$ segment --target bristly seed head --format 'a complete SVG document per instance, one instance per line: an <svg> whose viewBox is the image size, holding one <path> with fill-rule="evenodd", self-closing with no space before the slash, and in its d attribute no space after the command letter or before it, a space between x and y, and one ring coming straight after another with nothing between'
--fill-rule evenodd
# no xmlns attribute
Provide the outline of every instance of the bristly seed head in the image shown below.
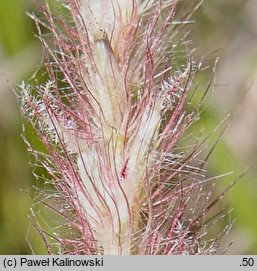
<svg viewBox="0 0 257 271"><path fill-rule="evenodd" d="M201 99L194 109L190 104L189 93L192 88L193 80L199 69L187 49L185 24L190 21L189 15L179 24L176 15L177 0L162 1L146 0L68 0L55 2L50 8L47 4L40 6L46 20L42 21L33 15L45 53L45 65L49 78L46 83L35 87L24 83L20 85L21 91L21 104L24 114L30 121L48 152L44 157L39 159L51 178L59 196L52 200L56 203L53 208L66 220L66 232L54 232L51 239L59 244L59 253L84 254L210 254L215 252L216 246L205 241L206 228L203 223L208 207L203 190L205 172L203 168L204 163L199 160L201 143L191 150L177 146L187 128L198 116ZM51 42L48 41L48 36L41 32L42 26L46 27L51 33ZM39 230L47 244L49 253L52 253L51 244L45 236L44 231Z"/></svg>

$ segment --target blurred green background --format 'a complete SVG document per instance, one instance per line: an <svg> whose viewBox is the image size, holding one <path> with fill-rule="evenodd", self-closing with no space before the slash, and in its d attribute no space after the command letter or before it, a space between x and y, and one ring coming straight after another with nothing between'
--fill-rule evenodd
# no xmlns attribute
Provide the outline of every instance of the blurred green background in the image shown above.
<svg viewBox="0 0 257 271"><path fill-rule="evenodd" d="M197 49L195 54L199 59L203 57L205 65L212 65L215 58L219 57L215 81L215 90L208 101L208 109L204 111L202 119L195 127L195 131L202 128L206 134L210 131L230 112L235 112L223 137L210 159L208 169L211 176L233 171L233 174L219 181L220 191L251 164L251 168L232 190L228 197L227 201L234 210L231 215L235 220L234 226L228 238L228 243L233 242L227 253L232 254L257 254L257 153L257 45L257 0L246 1L240 0L206 0L200 9L194 15L195 22L191 36L193 43ZM31 0L0 0L0 254L32 254L31 250L27 240L29 239L35 253L46 254L41 239L31 226L28 218L29 210L33 203L29 196L20 190L28 190L35 182L32 173L26 148L21 138L22 122L17 101L13 93L11 84L19 83L23 80L27 80L40 64L42 56L41 47L34 36L36 32L33 21L24 13L37 10ZM207 71L199 78L201 85L207 86L210 75ZM32 132L29 136L32 141L34 136ZM184 0L189 3L193 1Z"/></svg>

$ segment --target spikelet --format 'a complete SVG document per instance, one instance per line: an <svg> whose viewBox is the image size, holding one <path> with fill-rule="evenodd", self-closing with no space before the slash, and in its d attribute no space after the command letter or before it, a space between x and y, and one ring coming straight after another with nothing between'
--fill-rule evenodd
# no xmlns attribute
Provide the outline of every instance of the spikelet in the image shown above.
<svg viewBox="0 0 257 271"><path fill-rule="evenodd" d="M204 192L205 175L204 162L199 161L200 144L191 149L184 148L178 149L178 144L187 128L198 116L201 99L194 109L190 104L189 93L194 88L193 81L201 65L194 62L187 48L186 32L182 27L190 19L189 14L179 24L175 15L178 0L161 1L145 0L67 0L62 2L52 1L50 7L46 4L40 6L46 20L41 20L33 15L45 53L45 65L49 78L45 84L37 85L21 84L20 98L23 112L37 132L47 151L42 157L37 152L33 151L38 161L47 171L57 190L52 208L64 218L66 231L54 229L50 239L46 237L43 229L39 230L44 237L50 254L52 244L58 244L59 253L120 255L141 254L210 254L215 252L217 248L215 241L210 243L205 241L206 228L203 223L208 207L209 193ZM43 27L51 31L51 41L42 31Z"/></svg>

